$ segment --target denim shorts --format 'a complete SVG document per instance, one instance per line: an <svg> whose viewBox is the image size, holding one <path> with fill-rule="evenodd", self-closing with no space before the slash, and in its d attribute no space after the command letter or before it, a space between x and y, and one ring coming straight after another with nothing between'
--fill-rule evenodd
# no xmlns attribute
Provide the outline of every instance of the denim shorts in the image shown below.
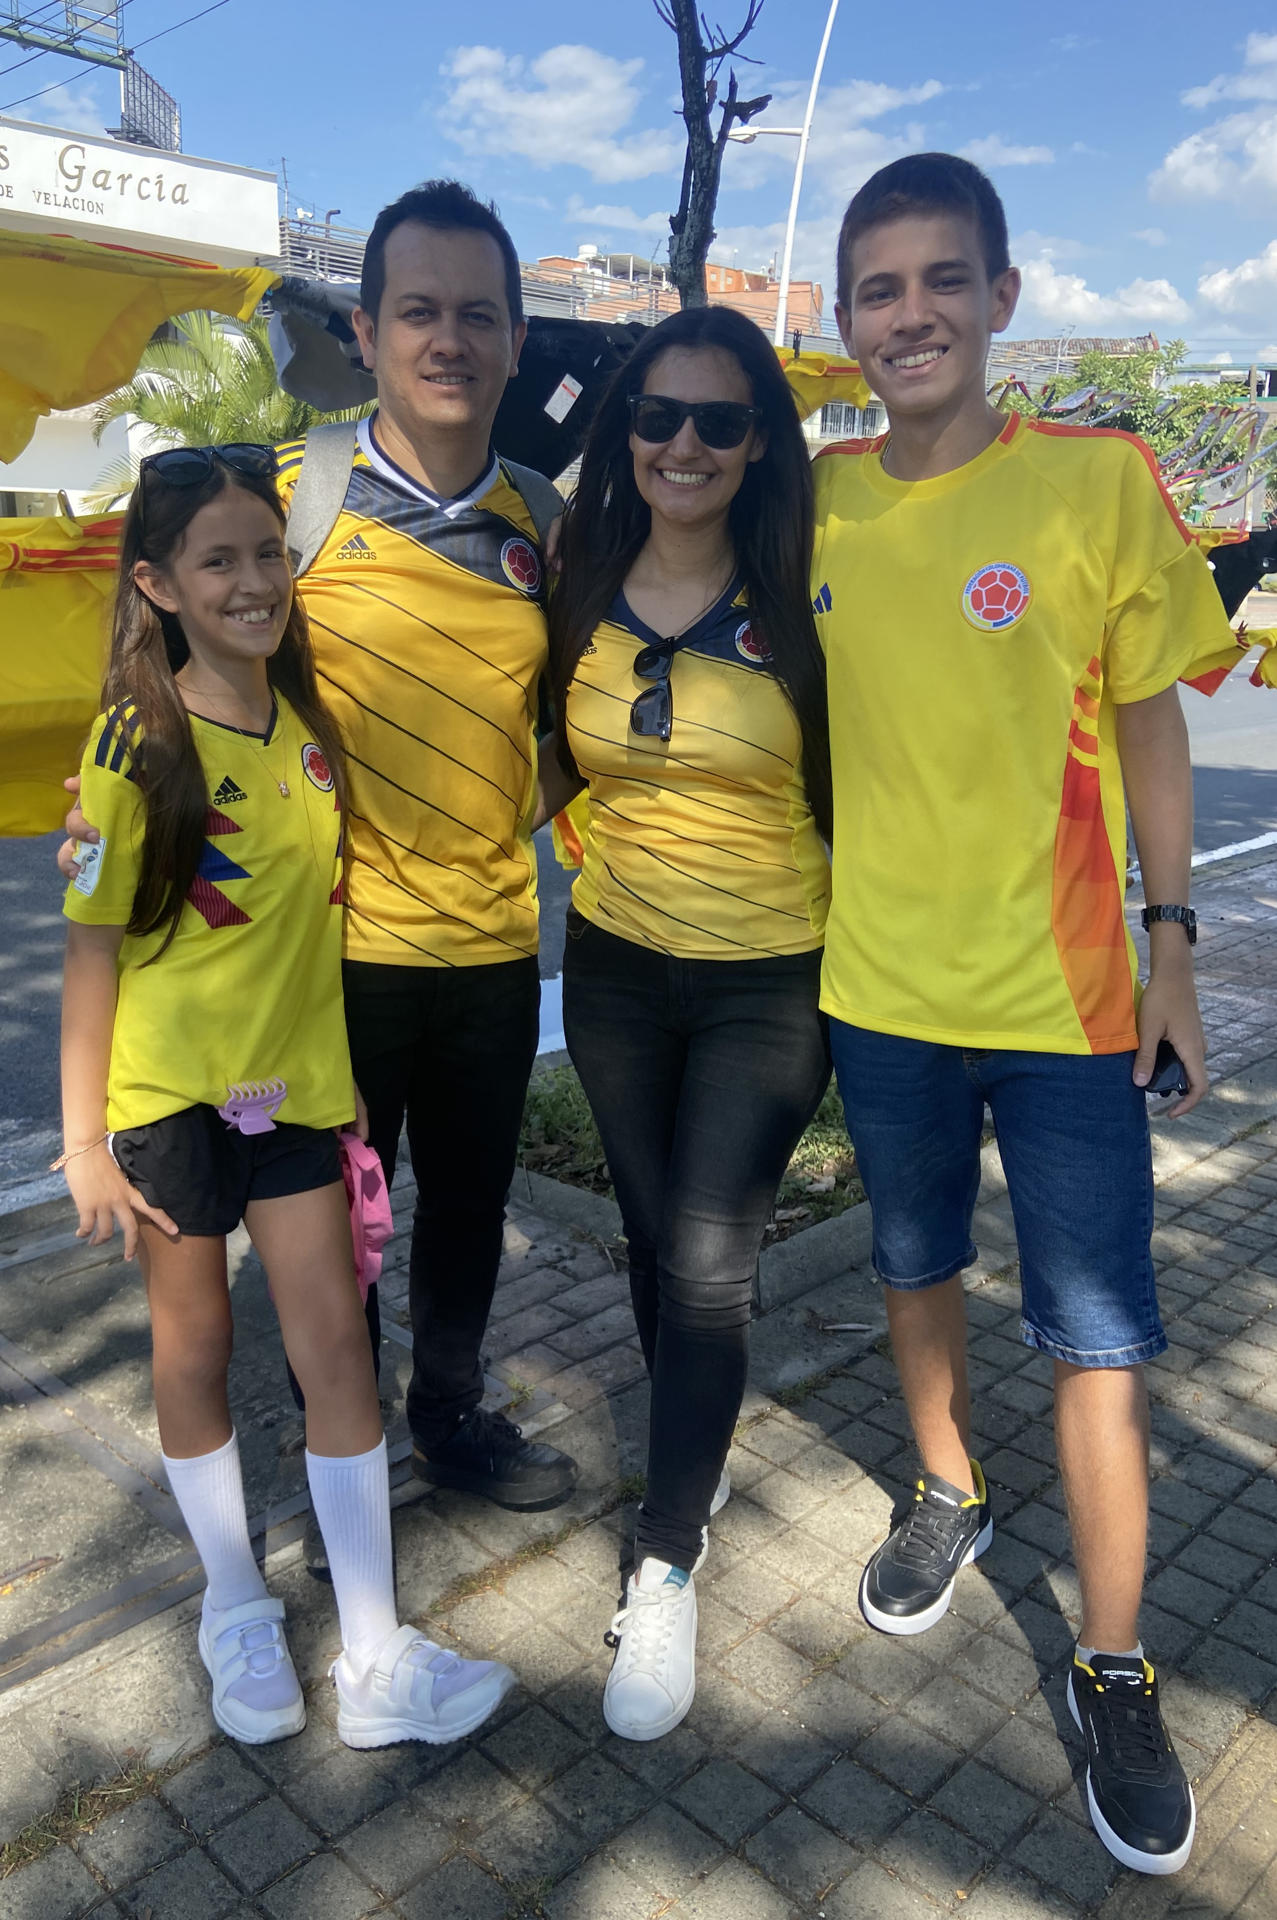
<svg viewBox="0 0 1277 1920"><path fill-rule="evenodd" d="M1020 1258L1023 1340L1032 1347L1078 1367L1121 1368L1151 1360L1168 1346L1157 1304L1152 1260L1153 1188L1146 1096L1131 1080L1134 1052L1085 1056L1010 1050L976 1051L866 1030L831 1019L829 1025L834 1064L861 1175L873 1212L873 1264L885 1284L907 1291L945 1282L977 1258L970 1232L980 1179L980 1146L986 1103L991 1112L1007 1182Z"/></svg>

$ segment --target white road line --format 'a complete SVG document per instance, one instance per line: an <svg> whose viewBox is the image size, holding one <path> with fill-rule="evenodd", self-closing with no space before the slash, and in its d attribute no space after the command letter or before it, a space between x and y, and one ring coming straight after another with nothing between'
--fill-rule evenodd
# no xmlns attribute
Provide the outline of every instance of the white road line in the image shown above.
<svg viewBox="0 0 1277 1920"><path fill-rule="evenodd" d="M561 1050L565 1047L562 1017L562 980L561 975L541 981L540 1034L537 1054Z"/></svg>
<svg viewBox="0 0 1277 1920"><path fill-rule="evenodd" d="M1257 837L1236 843L1193 856L1191 864L1193 869L1239 855L1277 845L1277 832L1270 832Z"/></svg>

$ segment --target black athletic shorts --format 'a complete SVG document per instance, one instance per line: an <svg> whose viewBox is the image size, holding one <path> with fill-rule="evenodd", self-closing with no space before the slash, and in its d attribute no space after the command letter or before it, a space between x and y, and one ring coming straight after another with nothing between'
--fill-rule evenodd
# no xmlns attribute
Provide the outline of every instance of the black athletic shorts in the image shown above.
<svg viewBox="0 0 1277 1920"><path fill-rule="evenodd" d="M279 1122L272 1131L250 1136L228 1126L213 1106L197 1105L141 1127L119 1131L111 1135L111 1151L126 1176L150 1204L166 1211L184 1235L225 1236L238 1226L250 1201L275 1199L320 1188L342 1180L339 1143L335 1131Z"/></svg>

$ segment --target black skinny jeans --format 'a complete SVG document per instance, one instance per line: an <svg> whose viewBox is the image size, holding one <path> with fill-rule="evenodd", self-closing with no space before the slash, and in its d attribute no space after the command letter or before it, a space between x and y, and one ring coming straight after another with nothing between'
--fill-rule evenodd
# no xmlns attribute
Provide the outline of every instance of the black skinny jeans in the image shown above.
<svg viewBox="0 0 1277 1920"><path fill-rule="evenodd" d="M635 1562L648 1555L688 1569L697 1556L746 1385L752 1288L761 1238L789 1157L822 1097L831 1071L826 1024L818 1009L820 952L745 961L680 960L609 934L570 910L564 962L564 1028L568 1047L598 1124L627 1234L631 1290L637 1326L652 1383L647 1481L638 1525Z"/></svg>
<svg viewBox="0 0 1277 1920"><path fill-rule="evenodd" d="M450 1435L460 1417L480 1403L483 1393L481 1350L502 1252L505 1199L513 1176L524 1100L537 1045L540 987L535 957L491 964L429 969L347 960L343 972L347 1024L354 1075L369 1109L370 1141L391 1181L405 1117L417 1192L409 1264L413 1368L406 1411L414 1439L427 1451ZM376 1288L369 1293L369 1324L375 1340Z"/></svg>

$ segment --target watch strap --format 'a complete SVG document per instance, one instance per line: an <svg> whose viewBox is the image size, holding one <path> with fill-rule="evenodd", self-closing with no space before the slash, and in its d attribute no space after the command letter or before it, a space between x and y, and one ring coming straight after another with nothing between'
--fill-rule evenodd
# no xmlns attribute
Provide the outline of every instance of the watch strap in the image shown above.
<svg viewBox="0 0 1277 1920"><path fill-rule="evenodd" d="M1175 904L1161 905L1145 906L1141 913L1141 924L1146 932L1151 924L1159 922L1177 922L1183 925L1190 945L1195 945L1197 934L1197 918L1195 912L1187 906Z"/></svg>

